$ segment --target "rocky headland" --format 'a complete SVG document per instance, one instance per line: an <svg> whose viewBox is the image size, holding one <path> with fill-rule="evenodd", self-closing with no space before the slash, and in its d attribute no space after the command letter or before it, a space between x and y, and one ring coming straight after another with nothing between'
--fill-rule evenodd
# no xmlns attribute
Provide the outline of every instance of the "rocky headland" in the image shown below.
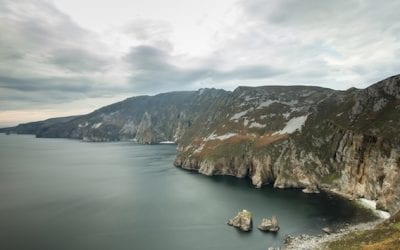
<svg viewBox="0 0 400 250"><path fill-rule="evenodd" d="M377 83L365 89L352 89L341 91L312 87L239 87L227 97L225 102L199 117L197 122L180 138L175 165L207 175L230 175L242 178L247 176L257 188L270 183L277 188L301 188L305 192L317 192L321 189L341 195L351 199L364 198L377 201L377 208L394 213L400 208L400 176L399 172L400 154L400 138L397 133L400 123L400 76L395 76Z"/></svg>
<svg viewBox="0 0 400 250"><path fill-rule="evenodd" d="M275 188L298 188L308 193L324 190L345 196L351 199L362 198L375 201L377 208L395 214L400 208L400 139L399 135L400 121L400 75L396 75L376 83L365 89L352 88L345 91L339 91L325 88L308 86L283 86L239 87L232 92L218 89L203 89L196 91L173 92L150 96L137 96L99 109L89 114L75 117L60 118L34 123L22 124L16 127L1 129L0 132L13 133L30 133L40 137L73 138L93 142L131 140L143 144L155 144L165 141L178 143L178 152L174 164L178 167L199 172L206 175L231 175L239 178L248 177L257 188L271 183Z"/></svg>

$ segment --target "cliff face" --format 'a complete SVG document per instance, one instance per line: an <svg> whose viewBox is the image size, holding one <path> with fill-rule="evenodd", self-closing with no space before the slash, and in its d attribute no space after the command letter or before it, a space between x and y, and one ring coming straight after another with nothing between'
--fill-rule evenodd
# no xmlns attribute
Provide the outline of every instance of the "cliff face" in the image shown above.
<svg viewBox="0 0 400 250"><path fill-rule="evenodd" d="M47 123L39 122L40 126L35 123L22 125L40 137L58 137L82 139L86 141L102 141L135 140L139 143L150 144L166 141L174 141L178 143L178 153L174 165L187 169L194 170L207 175L230 175L240 177L249 177L256 187L271 183L278 188L301 188L306 192L316 192L321 189L331 190L352 197L362 197L377 200L379 208L394 212L400 208L400 139L399 135L400 121L400 76L393 76L364 89L350 89L346 91L336 91L319 87L293 86L238 87L234 92L212 89L204 89L197 91L167 93L154 96L139 96L99 109L90 114ZM20 132L17 128L8 128L6 132Z"/></svg>
<svg viewBox="0 0 400 250"><path fill-rule="evenodd" d="M305 87L289 87L237 88L223 105L227 113L217 121L208 125L205 130L198 130L197 136L187 138L183 135L175 165L209 175L221 174L242 177L249 176L253 184L259 187L266 184L272 184L278 188L303 188L305 192L315 192L321 189L331 190L352 197L363 197L378 201L378 206L393 213L400 208L400 140L398 134L400 123L400 76L394 76L363 90L351 89L347 91L333 91L324 89ZM224 108L219 106L215 112Z"/></svg>
<svg viewBox="0 0 400 250"><path fill-rule="evenodd" d="M142 144L152 144L164 141L177 141L182 135L192 124L200 114L205 112L221 98L229 92L223 90L209 89L203 89L198 91L176 92L161 94L154 96L142 96L129 98L121 102L104 107L87 115L80 116L62 123L56 123L51 126L40 127L32 132L38 137L63 138L72 138L95 142L129 140L134 140ZM16 128L8 129L12 133L20 133Z"/></svg>

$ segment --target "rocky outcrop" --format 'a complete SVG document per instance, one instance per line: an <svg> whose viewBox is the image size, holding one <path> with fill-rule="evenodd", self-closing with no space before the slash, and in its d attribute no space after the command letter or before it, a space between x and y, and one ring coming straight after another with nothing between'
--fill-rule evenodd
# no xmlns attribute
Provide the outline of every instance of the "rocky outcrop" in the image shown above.
<svg viewBox="0 0 400 250"><path fill-rule="evenodd" d="M262 219L261 223L257 228L262 231L269 232L275 232L279 231L280 227L279 227L277 218L274 216L273 215L271 219L265 218Z"/></svg>
<svg viewBox="0 0 400 250"><path fill-rule="evenodd" d="M241 210L243 211L238 212L238 214L233 218L228 221L228 225L238 228L239 230L247 232L252 230L252 215L249 211L245 210Z"/></svg>

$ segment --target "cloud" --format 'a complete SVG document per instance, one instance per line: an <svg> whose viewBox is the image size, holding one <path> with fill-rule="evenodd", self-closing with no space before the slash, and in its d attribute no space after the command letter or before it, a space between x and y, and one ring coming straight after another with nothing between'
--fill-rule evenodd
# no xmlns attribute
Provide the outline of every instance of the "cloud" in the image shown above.
<svg viewBox="0 0 400 250"><path fill-rule="evenodd" d="M147 12L139 15L129 13L124 17L117 16L120 23L104 19L105 13L82 9L79 2L59 6L75 6L75 14L70 16L58 8L49 0L0 0L0 110L26 109L65 104L64 108L73 102L98 98L150 94L178 90L191 90L203 87L212 87L232 89L239 85L302 84L317 85L338 89L346 89L353 86L364 87L388 76L397 74L400 67L400 24L398 16L400 1L388 0L383 3L371 0L340 0L334 1L298 0L229 0L218 2L218 6L207 7L210 0L201 3L180 5L180 9L156 10L139 1L131 1L126 4ZM82 27L97 27L98 22L106 30L95 32ZM74 12L73 8L66 8L70 15ZM116 12L106 10L109 16ZM89 25L83 25L85 20L89 20ZM180 13L192 13L183 17ZM171 5L178 4L172 0Z"/></svg>
<svg viewBox="0 0 400 250"><path fill-rule="evenodd" d="M79 48L60 48L62 49L57 49L53 51L49 57L48 62L51 64L57 65L58 67L74 72L93 72L104 70L109 66L109 61L105 58L103 56L88 52L89 51Z"/></svg>
<svg viewBox="0 0 400 250"><path fill-rule="evenodd" d="M0 39L0 45L1 51L6 51L9 53L21 55L33 54L41 57L51 55L54 50L73 48L80 48L81 51L86 50L82 57L96 53L90 49L99 46L98 42L94 39L94 35L89 31L83 29L75 23L66 15L59 11L50 4L43 1L28 1L24 0L18 1L13 1L3 0L3 7L0 11L0 29L4 35ZM35 62L40 64L40 61Z"/></svg>
<svg viewBox="0 0 400 250"><path fill-rule="evenodd" d="M160 20L148 19L135 19L129 23L124 26L123 30L126 34L131 35L136 39L142 41L157 40L161 38L164 39L170 36L173 31L173 29L169 23L165 21Z"/></svg>
<svg viewBox="0 0 400 250"><path fill-rule="evenodd" d="M38 99L48 103L56 103L60 100L74 100L74 98L85 98L95 95L107 95L107 89L112 92L118 89L111 86L104 86L105 82L101 80L101 76L114 62L105 45L100 42L96 34L82 28L68 16L57 9L50 3L38 0L30 1L23 0L19 1L2 0L0 11L0 63L0 89L2 99L8 96L18 96L18 100L26 106L37 104ZM19 106L14 99L8 106L12 103Z"/></svg>
<svg viewBox="0 0 400 250"><path fill-rule="evenodd" d="M79 78L81 79L71 78L56 78L58 77L50 78L19 78L3 76L0 76L0 88L10 89L22 91L48 91L71 92L75 92L84 93L88 92L93 89L94 83L87 79Z"/></svg>
<svg viewBox="0 0 400 250"><path fill-rule="evenodd" d="M173 62L178 60L166 51L150 46L137 46L132 48L124 59L131 65L132 74L130 81L132 87L135 92L144 93L157 89L159 91L165 91L173 89L194 89L198 86L194 83L201 81L211 81L215 85L222 81L229 80L258 79L267 78L283 73L284 72L267 65L246 65L226 70L221 70L216 68L212 68L207 65L202 65L195 67L184 67L175 65Z"/></svg>
<svg viewBox="0 0 400 250"><path fill-rule="evenodd" d="M397 11L400 7L400 1L388 0L383 4L379 2L370 0L347 0L329 1L307 0L301 1L289 0L275 1L255 0L253 1L240 1L239 5L242 10L242 20L249 20L246 30L237 36L232 44L243 44L248 36L259 42L252 48L259 54L266 54L273 58L279 58L279 64L284 64L289 73L277 80L289 81L293 79L320 84L326 84L333 88L346 88L354 84L364 87L387 76L399 73L397 51L400 46L400 24ZM318 75L300 73L310 71L319 71Z"/></svg>

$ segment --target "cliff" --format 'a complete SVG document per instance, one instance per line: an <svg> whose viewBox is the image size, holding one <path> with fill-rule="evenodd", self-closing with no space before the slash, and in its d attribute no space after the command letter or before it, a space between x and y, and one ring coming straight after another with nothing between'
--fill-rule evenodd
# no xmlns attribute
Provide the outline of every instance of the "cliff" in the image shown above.
<svg viewBox="0 0 400 250"><path fill-rule="evenodd" d="M196 119L199 114L204 113L220 99L227 95L228 91L213 89L202 89L198 91L191 91L173 92L161 94L154 96L141 96L129 98L125 100L99 109L89 114L80 116L72 117L67 120L59 118L54 118L59 121L49 124L45 121L23 124L13 128L5 128L0 132L15 133L27 133L34 134L38 137L55 138L70 138L93 142L132 140L142 144L152 144L164 141L177 141Z"/></svg>
<svg viewBox="0 0 400 250"><path fill-rule="evenodd" d="M301 188L306 192L316 192L320 189L329 190L352 198L363 197L378 201L378 207L393 213L400 208L400 188L399 181L400 145L398 133L400 122L400 76L394 76L362 90L352 89L345 91L337 91L312 87L279 87L237 88L222 106L216 108L200 120L201 128L197 128L195 133L187 133L183 135L175 165L209 175L221 174L242 177L248 176L256 187L271 183L278 188ZM217 120L209 121L206 116L219 116Z"/></svg>
<svg viewBox="0 0 400 250"><path fill-rule="evenodd" d="M202 89L198 91L174 92L150 96L138 96L104 107L86 115L74 117L45 125L26 124L22 126L35 128L28 131L39 137L56 137L81 139L87 141L106 141L133 140L143 144L151 144L166 141L178 142L178 152L175 162L176 166L196 171L208 175L230 175L238 177L249 177L255 186L270 184L277 188L301 188L305 192L317 192L321 189L343 194L351 198L363 197L378 201L378 207L393 213L400 208L400 176L399 172L400 154L400 140L399 136L400 118L400 75L379 82L365 89L350 89L346 91L337 91L325 88L306 86L285 86L239 87L232 92L215 89ZM2 132L20 133L21 125Z"/></svg>
<svg viewBox="0 0 400 250"><path fill-rule="evenodd" d="M0 128L0 133L6 133L25 134L37 134L41 131L45 130L54 125L57 125L66 123L80 116L69 116L67 117L51 118L46 120L34 122L25 123L19 124L20 125L14 127Z"/></svg>

